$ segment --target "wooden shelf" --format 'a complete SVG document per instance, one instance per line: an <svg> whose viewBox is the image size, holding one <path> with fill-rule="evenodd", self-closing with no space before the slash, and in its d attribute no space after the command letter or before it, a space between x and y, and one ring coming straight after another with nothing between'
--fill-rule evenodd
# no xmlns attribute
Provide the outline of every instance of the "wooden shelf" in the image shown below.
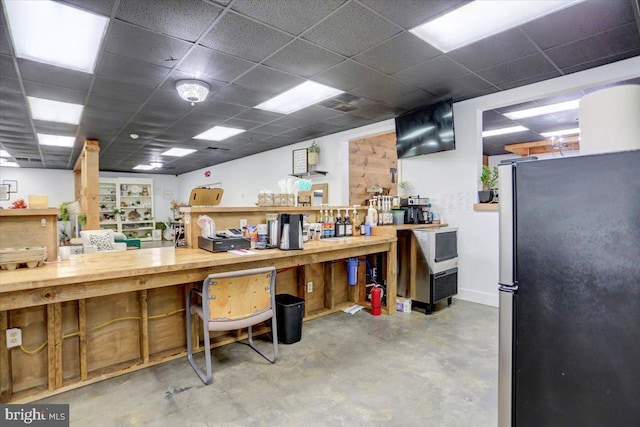
<svg viewBox="0 0 640 427"><path fill-rule="evenodd" d="M474 211L499 211L499 204L495 203L478 203L473 205L473 207Z"/></svg>
<svg viewBox="0 0 640 427"><path fill-rule="evenodd" d="M298 178L310 176L315 175L322 175L324 176L329 172L325 171L313 170L305 173L297 174L289 174L292 176L298 177Z"/></svg>

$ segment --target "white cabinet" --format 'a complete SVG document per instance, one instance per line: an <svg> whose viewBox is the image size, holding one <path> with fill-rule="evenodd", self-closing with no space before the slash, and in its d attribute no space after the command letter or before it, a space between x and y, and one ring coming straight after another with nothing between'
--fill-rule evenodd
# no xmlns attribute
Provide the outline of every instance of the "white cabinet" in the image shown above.
<svg viewBox="0 0 640 427"><path fill-rule="evenodd" d="M108 179L100 179L100 199L101 228L108 229L123 233L130 239L152 240L152 235L155 228L153 202L153 179L127 178Z"/></svg>

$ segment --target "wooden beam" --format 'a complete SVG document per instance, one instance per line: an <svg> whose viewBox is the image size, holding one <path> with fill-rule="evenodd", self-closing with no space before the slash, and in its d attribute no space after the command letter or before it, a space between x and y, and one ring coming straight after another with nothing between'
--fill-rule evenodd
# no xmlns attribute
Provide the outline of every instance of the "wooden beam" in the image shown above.
<svg viewBox="0 0 640 427"><path fill-rule="evenodd" d="M140 333L139 337L140 341L140 353L143 363L149 363L149 344L148 321L148 313L147 294L147 290L140 290L139 293L139 301L140 323Z"/></svg>
<svg viewBox="0 0 640 427"><path fill-rule="evenodd" d="M9 326L9 311L0 311L0 402L5 403L9 401L12 395L11 358L10 350L7 348L6 337L6 331Z"/></svg>
<svg viewBox="0 0 640 427"><path fill-rule="evenodd" d="M558 144L562 144L562 150L579 150L579 136L566 137L561 141L546 140L520 143L504 145L505 150L522 156L527 156L548 153L561 150L559 148L555 148L554 145Z"/></svg>
<svg viewBox="0 0 640 427"><path fill-rule="evenodd" d="M48 342L47 346L48 350L48 389L53 390L61 387L63 378L62 365L62 312L60 303L55 303L47 306L47 330Z"/></svg>
<svg viewBox="0 0 640 427"><path fill-rule="evenodd" d="M86 310L86 300L81 298L78 302L78 313L79 335L79 343L80 351L79 358L80 372L81 380L88 380L87 341L87 333Z"/></svg>
<svg viewBox="0 0 640 427"><path fill-rule="evenodd" d="M86 214L87 222L84 228L88 230L96 230L100 228L99 219L99 205L98 201L99 183L99 142L96 140L86 140L83 149L74 166L75 182L75 195L79 198L82 212Z"/></svg>

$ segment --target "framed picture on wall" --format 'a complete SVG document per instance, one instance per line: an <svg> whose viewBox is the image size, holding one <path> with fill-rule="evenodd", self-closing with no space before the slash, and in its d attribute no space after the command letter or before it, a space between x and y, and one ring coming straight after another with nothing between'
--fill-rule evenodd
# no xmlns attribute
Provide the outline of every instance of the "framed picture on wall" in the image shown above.
<svg viewBox="0 0 640 427"><path fill-rule="evenodd" d="M9 185L5 184L0 184L0 200L4 201L9 200Z"/></svg>
<svg viewBox="0 0 640 427"><path fill-rule="evenodd" d="M304 174L308 172L308 165L307 160L308 152L306 148L302 149L293 150L293 161L292 174L296 175L297 174Z"/></svg>
<svg viewBox="0 0 640 427"><path fill-rule="evenodd" d="M2 184L8 186L8 193L16 193L18 190L18 181L14 180L3 180Z"/></svg>

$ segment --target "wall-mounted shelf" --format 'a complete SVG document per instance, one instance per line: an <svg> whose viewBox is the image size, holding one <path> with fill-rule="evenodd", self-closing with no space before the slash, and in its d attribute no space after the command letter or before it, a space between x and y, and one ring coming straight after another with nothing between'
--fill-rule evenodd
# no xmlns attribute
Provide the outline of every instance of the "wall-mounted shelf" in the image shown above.
<svg viewBox="0 0 640 427"><path fill-rule="evenodd" d="M308 176L317 175L325 175L329 172L325 171L313 170L305 173L295 174L291 174L289 175L294 176L300 178Z"/></svg>
<svg viewBox="0 0 640 427"><path fill-rule="evenodd" d="M477 203L479 204L474 204L473 207L474 211L499 211L499 204L495 203Z"/></svg>

